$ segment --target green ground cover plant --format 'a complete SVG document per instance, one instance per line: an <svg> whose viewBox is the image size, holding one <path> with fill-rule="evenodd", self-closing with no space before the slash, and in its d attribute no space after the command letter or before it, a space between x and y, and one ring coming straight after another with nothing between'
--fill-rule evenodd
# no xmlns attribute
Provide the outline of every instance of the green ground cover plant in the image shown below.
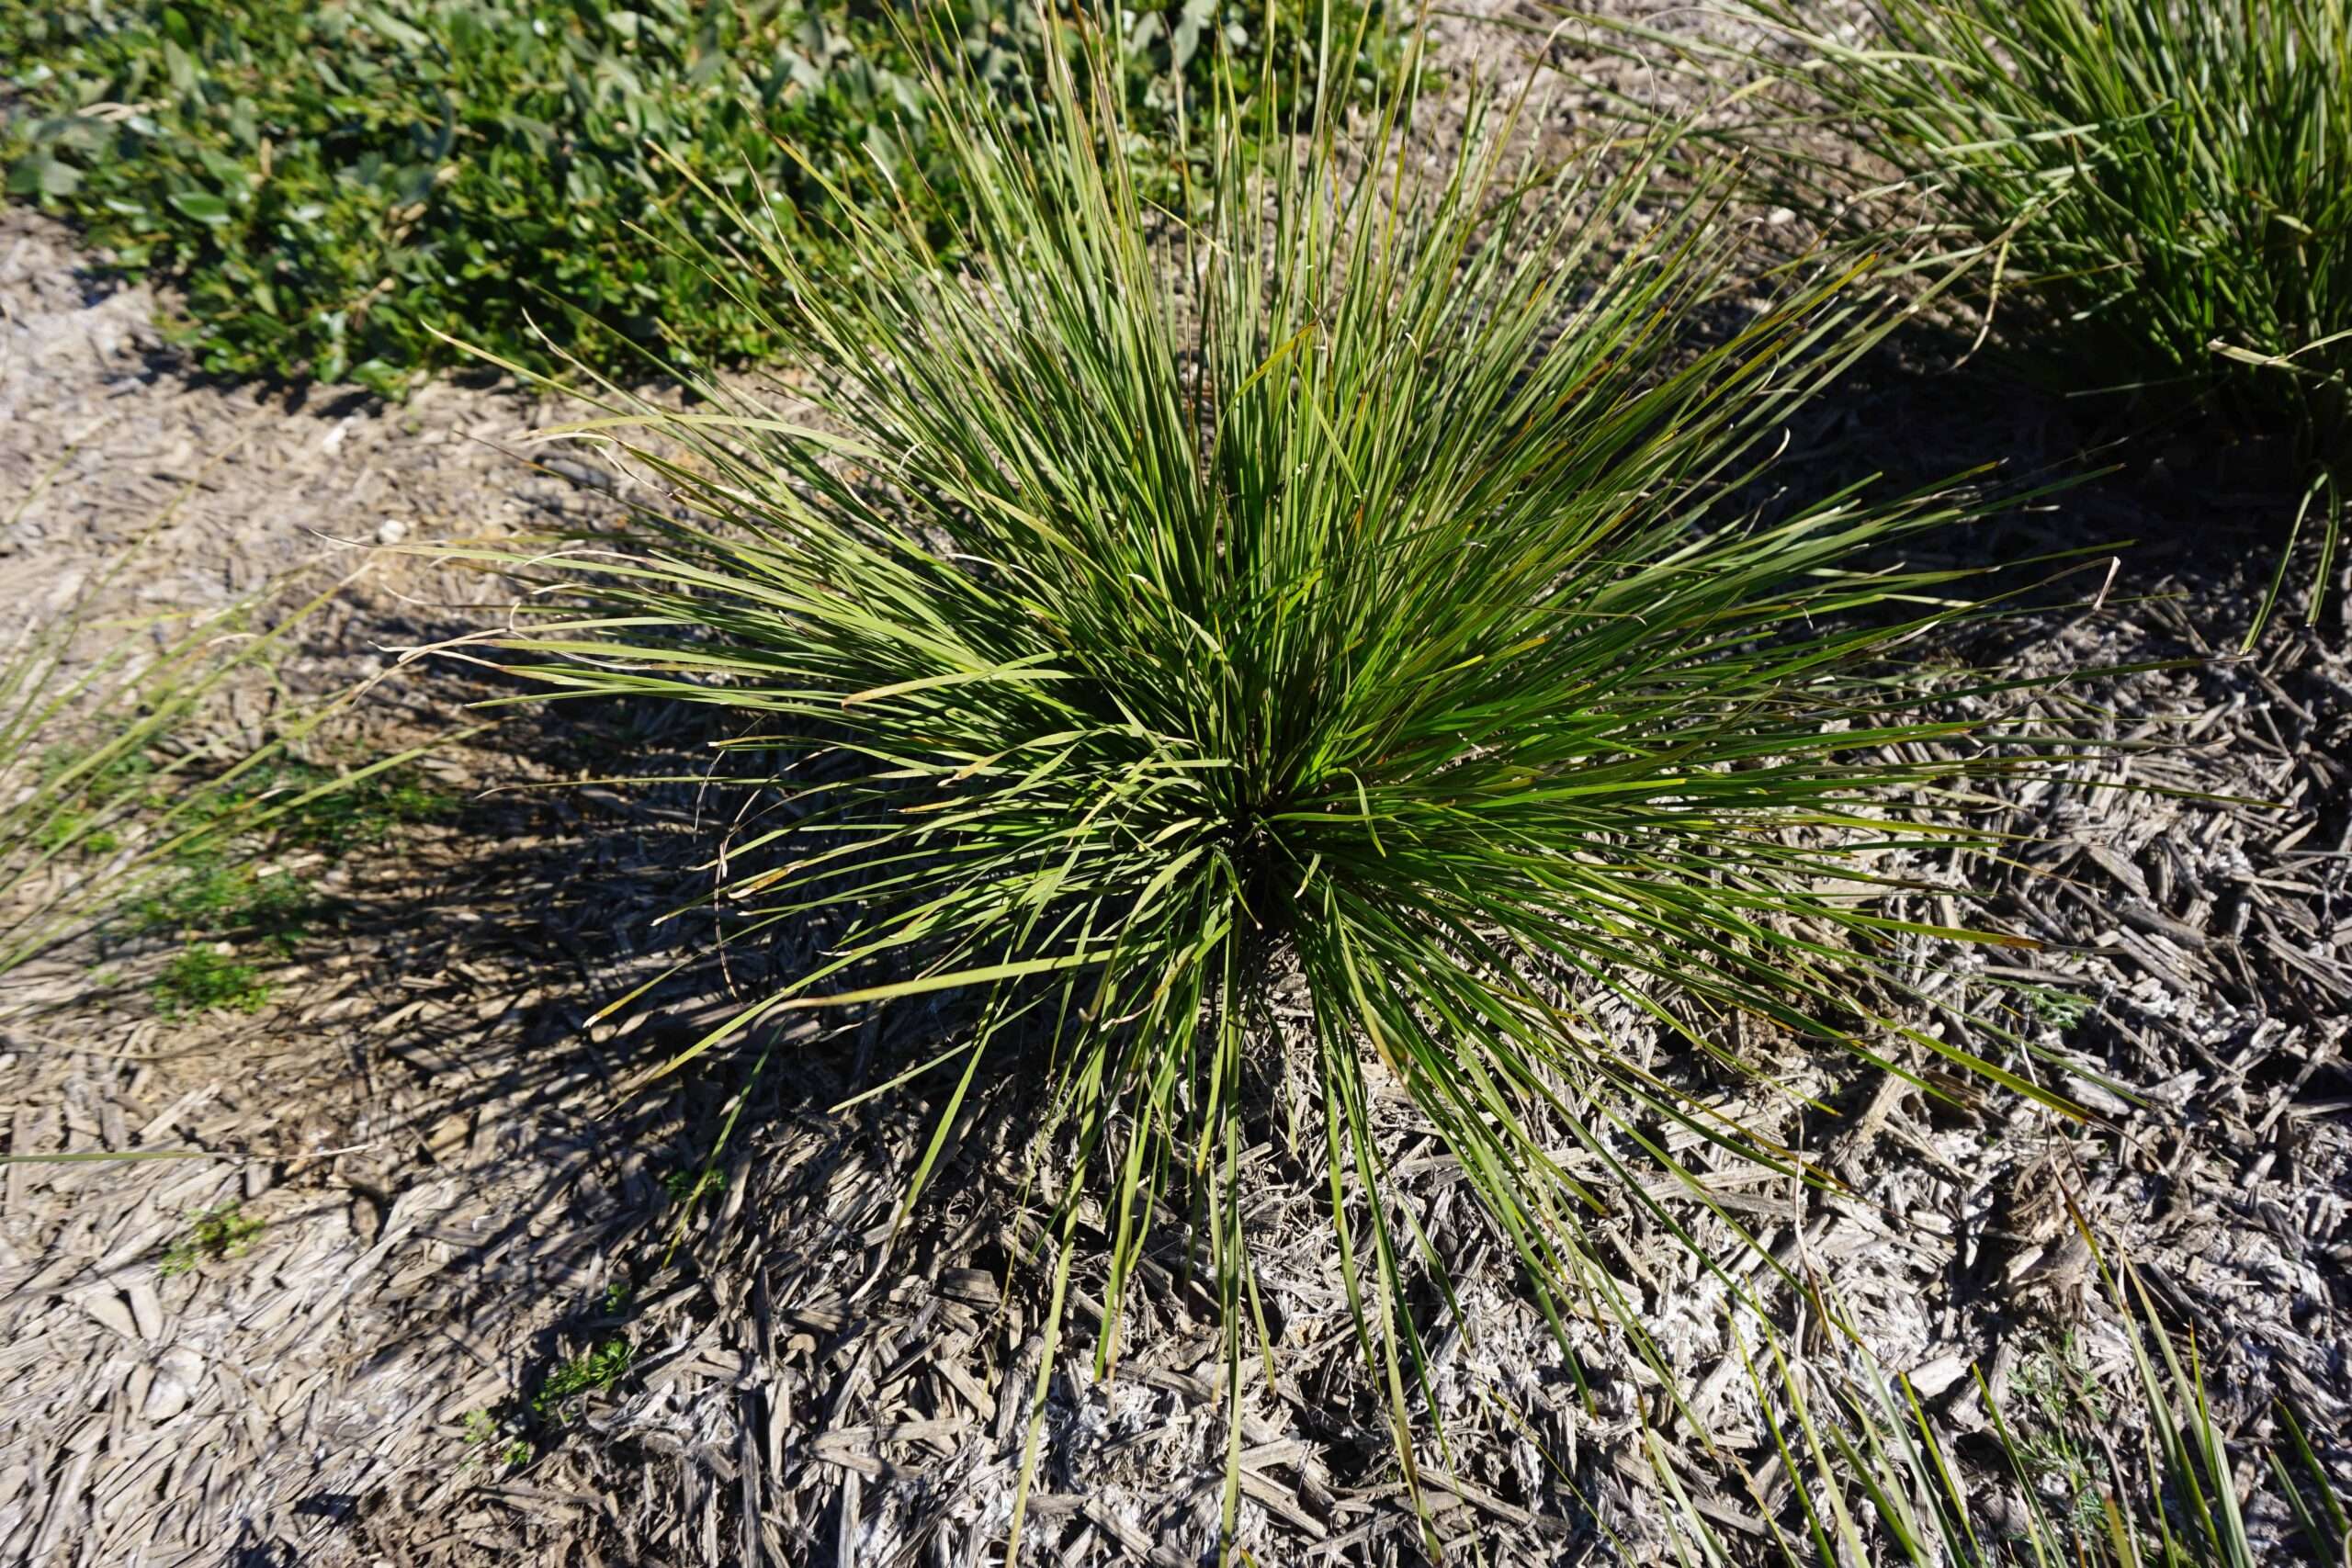
<svg viewBox="0 0 2352 1568"><path fill-rule="evenodd" d="M399 827L445 818L456 807L452 796L424 785L403 768L365 773L353 783L327 767L287 758L274 750L221 779L165 770L148 753L120 755L80 779L80 793L42 825L36 837L44 851L71 851L75 870L89 874L157 821L175 825L168 845L141 865L138 891L118 890L101 932L110 942L170 939L184 944L150 987L159 1015L173 1021L212 1011L257 1012L274 990L251 957L290 955L323 908L311 875L287 863L306 852L331 862L384 842ZM52 749L43 770L54 780L73 771L74 750Z"/></svg>
<svg viewBox="0 0 2352 1568"><path fill-rule="evenodd" d="M110 624L98 621L92 605L105 589L101 580L56 616L38 619L0 657L0 975L6 975L119 917L169 901L190 863L220 864L233 836L277 814L282 802L263 803L244 793L244 783L283 752L283 743L273 742L257 753L220 753L202 734L214 700L234 681L267 668L306 611L300 604L275 629L257 626L252 602L207 614Z"/></svg>
<svg viewBox="0 0 2352 1568"><path fill-rule="evenodd" d="M1758 24L1765 41L1755 49L1711 45L1690 32L1648 32L1702 74L1731 68L1793 93L1743 91L1746 106L1720 117L1718 134L1770 174L1774 195L1877 245L1893 232L1924 253L1930 268L1975 260L1974 314L1998 348L2071 394L2131 394L2160 417L2192 409L2291 442L2311 488L2293 526L2324 518L2331 558L2352 451L2352 0L1869 0L1862 27L1848 29L1802 0L1745 0L1731 9Z"/></svg>
<svg viewBox="0 0 2352 1568"><path fill-rule="evenodd" d="M211 1011L254 1013L268 1004L273 988L254 965L239 961L212 944L189 944L165 966L152 989L159 1015L172 1021Z"/></svg>
<svg viewBox="0 0 2352 1568"><path fill-rule="evenodd" d="M570 1403L586 1393L613 1387L626 1376L634 1361L634 1350L627 1339L610 1339L562 1362L550 1371L531 1401L531 1411L542 1419L563 1421Z"/></svg>
<svg viewBox="0 0 2352 1568"><path fill-rule="evenodd" d="M1636 1175L1705 1189L1665 1146L1670 1128L1793 1175L1804 1162L1722 1115L1687 1070L1760 1071L1728 1045L1730 1018L1904 1072L1909 1052L1991 1086L2040 1094L2012 1067L1902 1021L1903 953L1943 942L2014 941L1907 916L1888 858L1965 842L1968 792L2037 758L2034 733L2003 717L2012 681L1905 664L1904 647L1967 607L1950 571L1905 570L1871 552L1977 513L1966 493L1797 495L1766 515L1724 502L1768 466L1780 423L1879 339L1888 323L1829 273L1710 336L1739 251L1720 181L1679 188L1657 178L1664 145L1538 164L1515 151L1513 105L1483 105L1451 161L1421 158L1393 100L1374 124L1317 114L1293 158L1257 158L1238 116L1204 122L1204 200L1179 213L1147 203L1124 156L1128 108L1098 62L1040 85L1046 108L1017 122L968 81L932 87L963 105L948 151L973 212L964 276L951 277L922 223L853 214L836 243L857 261L820 288L789 225L744 212L732 262L745 309L796 300L768 320L801 367L789 416L706 383L699 412L671 413L608 388L611 417L577 427L662 479L666 509L548 558L483 549L479 559L539 581L538 621L499 639L513 669L561 693L717 705L740 721L722 755L765 799L727 846L718 902L745 942L815 923L820 959L655 1071L672 1071L802 1009L937 1008L936 1048L869 1093L933 1077L944 1108L905 1200L917 1201L985 1058L1021 1053L1045 1082L1038 1182L1055 1208L1054 1302L1029 1416L1033 1467L1087 1196L1101 1191L1113 1318L1091 1348L1099 1375L1117 1359L1116 1303L1147 1250L1178 1231L1226 1314L1228 1397L1237 1399L1257 1319L1240 1158L1262 1133L1321 1168L1356 1327L1386 1397L1404 1484L1419 1493L1412 1408L1427 1370L1410 1281L1437 1264L1409 1217L1391 1209L1371 1102L1387 1086L1408 1093L1479 1192L1546 1313L1601 1319L1645 1346L1641 1313L1600 1258L1586 1219L1634 1205L1690 1238ZM1312 1001L1306 1037L1285 1039L1265 997L1294 977ZM1626 1030L1657 1030L1677 1066L1653 1072L1622 1046Z"/></svg>
<svg viewBox="0 0 2352 1568"><path fill-rule="evenodd" d="M395 396L451 355L442 334L467 335L543 368L554 362L541 339L605 367L640 374L672 358L759 359L780 345L768 322L715 282L695 252L728 239L723 202L659 172L653 144L737 204L799 214L834 201L881 208L907 201L944 234L963 200L941 157L912 39L938 32L999 82L1033 69L1038 33L1023 7L979 1L873 7L818 0L0 0L0 55L14 85L0 104L0 144L13 193L73 219L119 270L172 278L187 291L183 337L204 369L223 375L345 378ZM1126 32L1127 87L1155 128L1175 117L1181 85L1205 87L1216 41L1295 50L1304 19L1292 0L1209 1L1136 9ZM1353 90L1381 66L1383 28L1329 80ZM822 249L827 229L801 222L797 243ZM1374 15L1341 0L1342 26Z"/></svg>
<svg viewBox="0 0 2352 1568"><path fill-rule="evenodd" d="M198 835L174 851L153 890L138 898L127 910L127 924L136 934L174 934L202 940L232 938L288 953L321 908L311 879L283 863L307 851L332 862L385 842L400 827L445 819L456 809L455 797L424 784L405 768L368 773L354 783L316 763L281 758L245 771L236 781L209 792L186 813L191 826L220 829ZM169 795L154 792L145 801L150 811L167 808ZM264 811L270 814L264 832L244 825Z"/></svg>

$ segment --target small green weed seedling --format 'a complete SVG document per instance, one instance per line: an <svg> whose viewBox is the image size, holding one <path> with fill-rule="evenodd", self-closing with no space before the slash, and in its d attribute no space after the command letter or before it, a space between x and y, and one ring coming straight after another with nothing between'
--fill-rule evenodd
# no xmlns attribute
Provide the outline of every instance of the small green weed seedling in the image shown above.
<svg viewBox="0 0 2352 1568"><path fill-rule="evenodd" d="M254 934L282 951L301 934L303 919L311 911L312 900L298 878L281 871L259 869L215 852L182 859L180 874L133 908L135 928L151 933L183 933L216 938L237 934Z"/></svg>
<svg viewBox="0 0 2352 1568"><path fill-rule="evenodd" d="M405 770L393 769L337 788L334 771L310 763L285 762L256 776L249 795L255 805L311 795L272 823L275 840L291 848L316 850L336 859L358 848L383 843L399 826L445 820L457 809L457 797L430 786Z"/></svg>
<svg viewBox="0 0 2352 1568"><path fill-rule="evenodd" d="M153 992L158 1014L172 1021L213 1010L253 1014L267 1004L274 989L254 966L236 961L211 945L191 945L167 964L153 985Z"/></svg>
<svg viewBox="0 0 2352 1568"><path fill-rule="evenodd" d="M692 1168L682 1167L664 1173L661 1179L662 1187L673 1205L687 1206L705 1195L724 1190L726 1179L717 1170L697 1170Z"/></svg>
<svg viewBox="0 0 2352 1568"><path fill-rule="evenodd" d="M584 1393L611 1388L626 1375L633 1361L633 1348L626 1339L614 1339L560 1364L549 1373L530 1404L534 1413L544 1419L561 1420L563 1408L568 1402Z"/></svg>
<svg viewBox="0 0 2352 1568"><path fill-rule="evenodd" d="M234 1258L248 1250L266 1227L266 1221L243 1213L241 1202L233 1201L208 1210L196 1216L187 1234L168 1249L158 1269L164 1279L195 1270L201 1263Z"/></svg>
<svg viewBox="0 0 2352 1568"><path fill-rule="evenodd" d="M46 852L71 849L85 856L104 857L120 849L121 836L110 827L101 825L110 806L142 794L152 802L153 795L142 787L156 773L153 761L139 753L97 757L83 747L53 746L43 754L39 775L42 785L51 788L74 774L73 795L36 829L31 840Z"/></svg>
<svg viewBox="0 0 2352 1568"><path fill-rule="evenodd" d="M468 1450L467 1466L487 1463L515 1470L528 1463L535 1453L528 1438L517 1435L500 1444L504 1427L498 1417L488 1410L468 1411L461 1419L461 1440Z"/></svg>
<svg viewBox="0 0 2352 1568"><path fill-rule="evenodd" d="M2109 1418L2108 1404L2075 1336L2070 1333L2055 1343L2026 1356L2016 1371L2010 1411L2010 1455L2018 1469L2046 1497L2055 1497L2069 1526L2078 1533L2096 1529L2103 1514L2103 1473L2079 1445L2085 1431L2098 1431Z"/></svg>
<svg viewBox="0 0 2352 1568"><path fill-rule="evenodd" d="M166 970L155 987L159 1011L168 1019L214 1010L253 1012L266 1001L270 989L251 965L232 961L211 944L232 941L257 944L281 956L290 954L321 905L304 878L264 860L268 853L310 852L334 861L361 847L380 843L401 825L441 819L454 808L454 797L424 786L397 770L340 786L334 773L305 762L282 761L260 768L202 800L190 817L198 828L219 824L221 833L199 831L174 852L150 892L130 906L128 924L139 933L187 935L191 944ZM235 825L248 818L266 825L254 834L239 834Z"/></svg>
<svg viewBox="0 0 2352 1568"><path fill-rule="evenodd" d="M2018 986L2015 991L2029 1016L2035 1021L2048 1025L2063 1033L2070 1033L2098 1009L2096 1000L2080 993L2036 986Z"/></svg>

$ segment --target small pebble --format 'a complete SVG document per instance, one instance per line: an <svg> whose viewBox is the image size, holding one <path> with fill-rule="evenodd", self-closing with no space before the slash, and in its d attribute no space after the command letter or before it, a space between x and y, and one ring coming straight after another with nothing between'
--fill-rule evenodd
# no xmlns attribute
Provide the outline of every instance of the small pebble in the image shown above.
<svg viewBox="0 0 2352 1568"><path fill-rule="evenodd" d="M184 1347L166 1352L158 1363L141 1413L142 1419L158 1424L170 1420L186 1409L204 1371L204 1363L198 1354Z"/></svg>
<svg viewBox="0 0 2352 1568"><path fill-rule="evenodd" d="M93 1318L128 1340L139 1337L137 1327L131 1314L119 1294L109 1290L97 1290L84 1295L80 1303Z"/></svg>

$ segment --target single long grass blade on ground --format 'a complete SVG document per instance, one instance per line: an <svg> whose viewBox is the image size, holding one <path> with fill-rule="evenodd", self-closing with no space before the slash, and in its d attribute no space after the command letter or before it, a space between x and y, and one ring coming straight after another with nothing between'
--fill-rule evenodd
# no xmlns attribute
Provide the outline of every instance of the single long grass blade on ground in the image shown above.
<svg viewBox="0 0 2352 1568"><path fill-rule="evenodd" d="M1287 1076L1328 1182L1336 1252L1411 1488L1425 1350L1408 1286L1434 1265L1426 1239L1389 1210L1372 1099L1401 1088L1467 1173L1547 1313L1643 1328L1635 1301L1597 1258L1588 1227L1634 1204L1689 1236L1633 1175L1668 1169L1707 1201L1665 1141L1684 1133L1789 1172L1804 1163L1712 1109L1706 1074L1750 1074L1730 1019L1919 1075L1918 1063L2030 1093L1998 1038L1947 1039L1902 1025L1899 949L2007 938L1923 924L1894 906L1909 851L1962 841L1974 782L2035 761L1994 679L1905 668L1905 642L1962 609L1945 573L1905 569L1899 541L1973 514L1965 495L1786 497L1769 518L1725 503L1766 467L1785 415L1835 377L1884 326L1826 275L1708 339L1735 249L1712 185L1679 194L1656 179L1661 147L1546 168L1518 152L1510 105L1474 111L1459 155L1431 162L1395 121L1316 128L1271 166L1212 117L1200 223L1147 209L1129 182L1116 104L1082 60L1011 111L954 82L970 271L950 276L918 223L859 222L843 235L859 265L820 277L752 222L724 271L797 346L787 414L711 384L706 412L673 412L612 392L612 417L581 425L664 491L630 529L545 558L485 548L480 558L543 581L542 618L500 638L514 666L560 692L716 704L741 718L728 761L768 793L720 854L718 897L743 939L813 921L827 956L670 1064L761 1032L790 1010L942 1002L949 1031L915 1067L946 1085L939 1133L908 1183L915 1202L985 1057L1028 1052L1046 1089L1044 1189L1059 1206L1052 1323L1031 1409L1034 1464L1082 1207L1099 1194L1113 1317L1091 1347L1100 1371L1115 1360L1118 1293L1167 1228L1187 1225L1225 1319L1230 1399L1259 1325L1238 1167L1272 1080ZM1295 979L1311 1001L1312 1031L1286 1040L1263 1006L1269 987Z"/></svg>
<svg viewBox="0 0 2352 1568"><path fill-rule="evenodd" d="M1773 194L1871 245L1899 238L1937 270L1972 260L1976 331L2073 393L2133 393L2156 411L2200 410L2293 442L2311 488L2292 526L2326 530L2315 583L2327 581L2352 453L2352 0L1869 0L1860 17L1829 23L1819 7L1789 0L1740 0L1722 12L1763 41L1728 44L1693 30L1603 23L1600 37L1645 38L1722 99L1712 75L1728 69L1749 79L1708 123L1768 175Z"/></svg>

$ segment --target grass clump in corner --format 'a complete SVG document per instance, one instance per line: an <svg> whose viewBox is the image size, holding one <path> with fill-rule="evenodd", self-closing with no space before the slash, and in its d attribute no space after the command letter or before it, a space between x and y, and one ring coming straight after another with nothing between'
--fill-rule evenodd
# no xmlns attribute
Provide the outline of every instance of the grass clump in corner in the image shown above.
<svg viewBox="0 0 2352 1568"><path fill-rule="evenodd" d="M1295 158L1264 164L1230 118L1210 118L1198 220L1146 205L1123 158L1123 108L1098 67L1047 77L1039 149L966 86L954 159L974 202L967 276L949 278L920 225L879 222L842 234L859 265L819 287L786 232L744 214L743 299L779 299L814 415L785 419L708 385L699 412L675 416L615 391L594 436L628 443L682 507L584 543L557 587L591 604L503 638L516 668L563 691L718 705L745 719L728 751L778 808L728 846L723 901L744 939L814 920L823 956L679 1055L673 1068L794 1010L943 1006L939 1052L904 1073L939 1077L940 1129L910 1175L915 1202L985 1062L1019 1055L1040 1082L1058 1255L1028 1449L1033 1466L1086 1202L1101 1199L1112 1319L1091 1347L1099 1375L1117 1356L1117 1303L1150 1246L1185 1226L1225 1319L1227 1398L1238 1402L1256 1313L1242 1151L1263 1135L1286 1137L1327 1181L1337 1263L1410 1487L1427 1347L1408 1302L1430 1249L1393 1212L1374 1100L1401 1093L1451 1149L1552 1320L1597 1315L1645 1346L1643 1316L1597 1255L1587 1217L1636 1206L1688 1235L1644 1186L1690 1179L1661 1135L1680 1129L1787 1172L1802 1161L1722 1118L1696 1067L1747 1075L1730 1020L1884 1063L1892 1041L1945 1066L2024 1087L2003 1067L1888 1016L1900 947L1992 938L1917 922L1894 903L1886 856L1968 840L1938 808L2021 759L1971 676L1929 680L1900 650L1956 609L1948 578L1869 553L1972 513L1964 496L1794 495L1767 517L1725 502L1764 468L1783 419L1874 340L1883 324L1824 276L1707 340L1736 251L1713 184L1680 195L1656 177L1660 150L1544 167L1519 155L1511 105L1481 107L1451 163L1424 163L1395 118L1350 134L1318 116ZM1295 1036L1272 1018L1270 990L1299 983L1311 1016ZM1299 1112L1288 1129L1253 1124L1270 1099ZM1647 1067L1626 1034L1654 1032L1667 1058Z"/></svg>
<svg viewBox="0 0 2352 1568"><path fill-rule="evenodd" d="M727 238L723 202L663 176L649 145L657 142L724 196L746 206L884 208L908 198L944 233L961 214L963 196L944 166L912 39L937 28L1004 85L1035 67L1038 40L1025 7L964 2L872 7L830 0L648 0L629 7L599 0L251 0L192 6L164 0L0 0L0 148L12 194L74 220L119 269L175 280L187 301L180 335L209 372L352 381L395 397L451 355L442 333L473 337L543 367L555 364L534 321L565 352L633 376L673 355L755 360L780 346L769 322L711 277L665 231L714 245ZM1161 101L1173 76L1204 80L1217 36L1259 39L1294 17L1291 0L1136 7L1130 17L1128 89L1139 103ZM1384 58L1370 45L1329 80L1351 93ZM794 243L836 257L824 225L801 224Z"/></svg>
<svg viewBox="0 0 2352 1568"><path fill-rule="evenodd" d="M1783 175L1781 192L1829 220L1906 231L1942 260L1977 260L1978 313L1998 344L2072 394L2129 392L2160 413L2193 408L2219 413L2245 432L2290 438L2312 486L2294 528L2323 513L2329 534L2317 581L2324 582L2340 518L2342 480L2352 472L2352 0L1870 0L1860 30L1826 31L1817 9L1788 0L1743 0L1770 39L1754 54L1673 37L1689 63L1712 72L1725 61L1793 84L1792 125L1759 136L1752 115L1737 116L1728 135ZM1818 156L1824 129L1853 156Z"/></svg>
<svg viewBox="0 0 2352 1568"><path fill-rule="evenodd" d="M285 641L323 598L280 604L277 625L263 630L253 624L262 596L203 614L121 622L102 619L96 604L138 555L135 548L115 558L57 613L37 618L0 656L0 976L8 974L170 893L193 865L219 865L276 812L258 804L244 786L338 705L334 699L289 713L279 739L254 749L210 733L220 701L237 682L265 682Z"/></svg>

